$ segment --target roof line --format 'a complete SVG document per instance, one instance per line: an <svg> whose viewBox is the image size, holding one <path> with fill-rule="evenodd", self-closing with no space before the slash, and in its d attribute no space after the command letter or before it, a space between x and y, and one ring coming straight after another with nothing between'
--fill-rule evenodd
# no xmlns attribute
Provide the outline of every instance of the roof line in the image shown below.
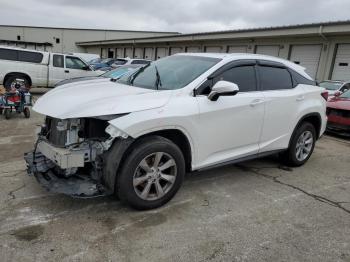
<svg viewBox="0 0 350 262"><path fill-rule="evenodd" d="M335 25L350 25L350 20L345 20L341 21L334 21L314 23L300 24L288 25L282 26L260 27L255 28L237 29L232 30L212 31L207 32L187 33L175 35L161 36L145 37L135 38L117 39L94 41L76 42L76 44L102 43L106 43L116 41L140 40L147 40L167 38L178 38L182 37L207 35L220 34L236 33L257 32L271 30L292 29L312 27L326 26Z"/></svg>
<svg viewBox="0 0 350 262"><path fill-rule="evenodd" d="M18 25L1 25L0 23L0 27L12 27L31 28L52 29L71 30L78 30L97 31L104 31L123 32L135 32L154 33L175 34L180 34L179 32L175 32L159 31L155 31L131 30L127 30L109 29L105 29L91 28L93 29L85 28L77 28L59 27L54 27L36 26Z"/></svg>

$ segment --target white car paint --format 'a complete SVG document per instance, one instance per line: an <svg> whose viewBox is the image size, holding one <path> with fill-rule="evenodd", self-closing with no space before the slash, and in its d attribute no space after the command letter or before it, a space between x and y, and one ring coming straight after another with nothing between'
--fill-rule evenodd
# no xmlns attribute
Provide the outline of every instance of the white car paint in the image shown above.
<svg viewBox="0 0 350 262"><path fill-rule="evenodd" d="M177 129L184 133L190 142L192 157L192 170L200 169L224 162L259 153L287 148L294 129L301 118L310 113L319 113L322 118L321 136L324 132L326 123L326 102L321 96L322 88L306 85L300 85L291 90L275 91L262 91L239 93L235 96L220 97L219 101L209 101L206 95L194 96L193 91L206 81L208 76L224 65L235 60L250 59L258 59L279 62L294 70L307 79L312 80L303 67L279 58L255 54L229 54L187 53L178 55L184 55L214 57L222 60L182 89L167 91L157 91L123 85L107 81L94 81L64 85L48 93L39 99L33 109L39 113L62 119L70 118L93 117L129 113L124 116L113 119L109 121L108 133L116 136L137 138L150 132L167 129Z"/></svg>
<svg viewBox="0 0 350 262"><path fill-rule="evenodd" d="M81 60L88 68L88 64L78 57L79 56L54 53L44 52L19 48L0 46L1 49L15 50L39 53L43 55L42 63L35 63L19 61L8 60L0 59L0 84L5 84L4 80L8 74L20 73L28 76L31 80L32 86L43 87L52 87L59 81L71 78L77 77L92 76L96 76L101 75L104 71L95 71L90 68L90 70L84 70L67 68L65 61L63 67L55 67L53 64L53 55L62 55L64 58L64 62L66 57L73 57Z"/></svg>

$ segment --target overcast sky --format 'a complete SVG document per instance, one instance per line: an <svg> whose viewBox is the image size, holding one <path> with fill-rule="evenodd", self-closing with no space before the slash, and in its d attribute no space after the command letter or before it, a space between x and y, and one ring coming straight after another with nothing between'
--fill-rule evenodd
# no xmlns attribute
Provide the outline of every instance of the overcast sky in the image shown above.
<svg viewBox="0 0 350 262"><path fill-rule="evenodd" d="M15 25L91 28L107 29L140 30L174 31L183 32L197 32L258 27L287 25L305 23L343 20L350 19L350 0L344 0L0 0L0 24Z"/></svg>

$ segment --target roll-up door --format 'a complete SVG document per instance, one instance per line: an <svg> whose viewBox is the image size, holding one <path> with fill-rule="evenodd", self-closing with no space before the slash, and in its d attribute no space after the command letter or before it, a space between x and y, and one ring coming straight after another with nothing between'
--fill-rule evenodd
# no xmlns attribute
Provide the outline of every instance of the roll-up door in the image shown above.
<svg viewBox="0 0 350 262"><path fill-rule="evenodd" d="M272 56L278 57L279 55L280 46L278 45L258 45L256 48L256 53L259 54L267 55Z"/></svg>
<svg viewBox="0 0 350 262"><path fill-rule="evenodd" d="M127 48L125 48L125 57L133 58L133 48L129 47Z"/></svg>
<svg viewBox="0 0 350 262"><path fill-rule="evenodd" d="M191 53L196 53L200 52L200 47L194 46L190 46L192 47L187 47L186 50L186 52Z"/></svg>
<svg viewBox="0 0 350 262"><path fill-rule="evenodd" d="M292 46L290 58L291 61L302 66L306 68L306 72L313 78L316 78L318 68L321 54L322 46L323 45L294 45L296 46Z"/></svg>
<svg viewBox="0 0 350 262"><path fill-rule="evenodd" d="M350 80L350 44L339 44L337 49L332 76L333 81L334 80Z"/></svg>
<svg viewBox="0 0 350 262"><path fill-rule="evenodd" d="M210 53L221 53L222 51L222 47L218 46L206 46L205 48L205 52Z"/></svg>
<svg viewBox="0 0 350 262"><path fill-rule="evenodd" d="M135 48L134 53L134 58L143 58L143 48Z"/></svg>
<svg viewBox="0 0 350 262"><path fill-rule="evenodd" d="M152 60L154 59L153 52L153 48L145 48L145 57L143 58L147 59Z"/></svg>
<svg viewBox="0 0 350 262"><path fill-rule="evenodd" d="M247 53L247 46L228 46L228 53Z"/></svg>
<svg viewBox="0 0 350 262"><path fill-rule="evenodd" d="M163 47L159 47L155 50L157 50L156 55L156 59L159 59L164 57L167 56L167 48Z"/></svg>
<svg viewBox="0 0 350 262"><path fill-rule="evenodd" d="M116 48L116 57L119 58L123 58L124 57L123 50L124 52L123 48Z"/></svg>
<svg viewBox="0 0 350 262"><path fill-rule="evenodd" d="M181 47L171 47L170 50L170 55L173 55L178 53L182 53L183 52L183 48Z"/></svg>

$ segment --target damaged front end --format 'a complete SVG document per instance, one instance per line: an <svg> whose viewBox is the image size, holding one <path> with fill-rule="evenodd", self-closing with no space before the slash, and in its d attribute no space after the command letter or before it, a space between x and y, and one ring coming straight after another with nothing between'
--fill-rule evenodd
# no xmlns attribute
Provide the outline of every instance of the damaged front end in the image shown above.
<svg viewBox="0 0 350 262"><path fill-rule="evenodd" d="M110 195L114 193L115 178L117 169L113 168L114 172L111 173L107 165L107 159L110 158L109 154L109 150L115 142L120 149L120 154L122 155L130 143L131 138L127 138L126 135L118 137L112 136L108 133L108 119L101 117L92 118L70 119L63 120L50 117L46 117L45 123L42 127L38 135L38 139L32 152L26 153L24 157L27 164L29 174L33 174L39 183L50 192L66 194L74 197L85 198ZM118 160L115 165L119 165Z"/></svg>

